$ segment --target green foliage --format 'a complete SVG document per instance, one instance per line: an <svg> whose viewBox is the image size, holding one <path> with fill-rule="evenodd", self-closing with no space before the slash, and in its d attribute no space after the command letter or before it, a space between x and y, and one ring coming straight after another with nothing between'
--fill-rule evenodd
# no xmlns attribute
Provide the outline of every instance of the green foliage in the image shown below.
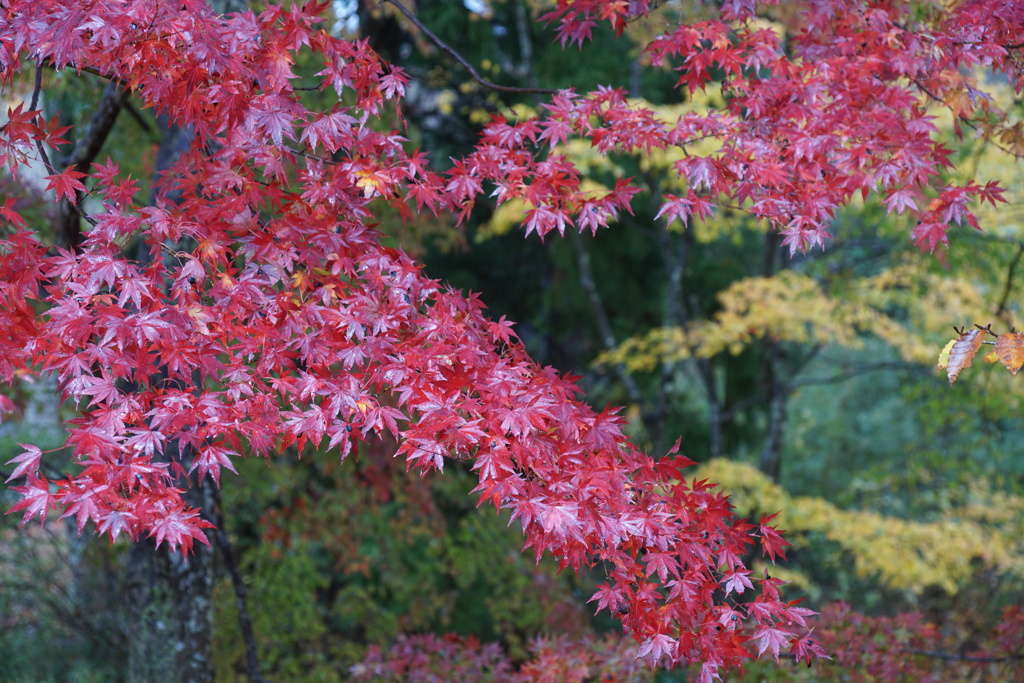
<svg viewBox="0 0 1024 683"><path fill-rule="evenodd" d="M239 469L248 484L243 492L227 483L224 492L226 514L243 522L237 542L249 581L250 603L264 670L275 679L332 681L361 657L367 644L388 642L401 633L457 633L503 643L513 657L525 657L528 640L548 629L579 635L589 628L589 619L578 601L585 579L562 573L546 560L538 566L520 552L521 537L507 526L507 518L472 506L470 473L456 468L424 480L408 477L380 443L363 447L358 463L324 464L325 456L245 461ZM230 584L224 579L215 594L217 671L221 681L237 680L243 670L244 655Z"/></svg>
<svg viewBox="0 0 1024 683"><path fill-rule="evenodd" d="M51 520L44 525L34 525L17 530L15 518L3 517L0 521L0 663L0 680L12 683L89 683L116 680L124 653L123 614L109 603L108 596L121 588L114 578L120 565L119 553L94 539L77 539L71 524ZM79 581L73 580L71 569L80 569Z"/></svg>

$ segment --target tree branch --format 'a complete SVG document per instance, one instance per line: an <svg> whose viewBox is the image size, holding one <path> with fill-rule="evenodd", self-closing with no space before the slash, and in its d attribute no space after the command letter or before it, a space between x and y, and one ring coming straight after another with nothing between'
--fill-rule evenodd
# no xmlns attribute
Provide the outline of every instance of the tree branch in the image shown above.
<svg viewBox="0 0 1024 683"><path fill-rule="evenodd" d="M225 528L219 487L213 487L214 510L217 518L214 522L216 526L215 536L231 578L236 600L236 608L238 612L238 620L245 645L246 655L246 670L250 680L256 683L267 683L260 670L256 641L251 619L247 605L247 590L237 562L229 536Z"/></svg>
<svg viewBox="0 0 1024 683"><path fill-rule="evenodd" d="M995 317L1002 319L1003 315L1007 313L1006 305L1012 289L1013 278L1015 270L1024 254L1024 244L1019 244L1016 254L1008 269L1004 289L995 314Z"/></svg>
<svg viewBox="0 0 1024 683"><path fill-rule="evenodd" d="M99 105L93 115L86 135L77 142L73 151L64 162L69 165L73 164L79 172L87 172L98 155L103 145L109 136L117 117L128 98L128 91L121 86L120 82L111 80L106 87Z"/></svg>
<svg viewBox="0 0 1024 683"><path fill-rule="evenodd" d="M1003 656L986 656L966 655L951 653L940 651L933 651L910 648L904 648L904 651L911 654L949 661L959 661L981 663L997 663L1024 660L1024 654L1009 655Z"/></svg>
<svg viewBox="0 0 1024 683"><path fill-rule="evenodd" d="M598 290L593 275L589 253L580 235L572 234L572 241L579 270L580 284L586 295L604 348L608 351L615 350L617 343L609 319ZM621 363L616 363L614 367L631 401L639 406L643 404L642 394L634 379L626 370L625 366Z"/></svg>
<svg viewBox="0 0 1024 683"><path fill-rule="evenodd" d="M34 82L34 86L31 100L29 108L30 111L35 111L38 104L38 100L41 92L42 76L42 60L37 65Z"/></svg>
<svg viewBox="0 0 1024 683"><path fill-rule="evenodd" d="M35 110L41 90L43 64L41 60L37 63L33 93L31 101L30 110ZM41 141L37 138L35 141L36 148L43 163L50 175L56 175L58 172L53 166L45 149ZM89 224L94 226L97 224L96 220L84 212L78 202L73 204L64 200L61 204L66 203L80 216L86 220Z"/></svg>
<svg viewBox="0 0 1024 683"><path fill-rule="evenodd" d="M110 80L106 86L101 100L91 119L89 127L84 136L78 140L73 150L62 162L62 166L74 166L77 172L87 173L109 136L120 112L128 98L128 92L118 81ZM57 235L59 241L67 245L74 246L81 240L81 232L79 216L84 214L78 208L85 193L79 193L77 200L73 205L66 197L60 202Z"/></svg>
<svg viewBox="0 0 1024 683"><path fill-rule="evenodd" d="M768 399L767 413L768 425L759 461L759 469L774 482L779 482L782 468L782 451L785 429L788 417L787 408L793 385L781 376L786 355L781 343L765 335L759 341L764 352L761 362L761 376ZM780 268L778 263L780 236L777 231L767 230L762 251L762 278L772 278ZM816 354L820 346L811 351L810 357ZM795 377L798 370L790 374Z"/></svg>
<svg viewBox="0 0 1024 683"><path fill-rule="evenodd" d="M520 62L516 69L518 77L526 79L531 85L536 82L533 67L533 53L530 32L530 22L527 16L526 0L513 0L513 10L520 54Z"/></svg>
<svg viewBox="0 0 1024 683"><path fill-rule="evenodd" d="M737 402L730 406L727 410L723 410L720 415L720 419L723 424L730 422L741 412L749 408L767 401L769 397L766 393L762 393Z"/></svg>
<svg viewBox="0 0 1024 683"><path fill-rule="evenodd" d="M880 362L876 363L854 364L846 371L827 377L819 377L797 378L791 381L791 387L832 384L839 383L869 372L892 369L896 370L917 371L922 370L923 366L917 363L901 362Z"/></svg>
<svg viewBox="0 0 1024 683"><path fill-rule="evenodd" d="M692 226L689 221L684 224L678 248L673 245L673 240L666 221L661 219L656 222L656 234L668 280L665 305L665 314L668 324L685 329L692 319L699 316L700 312L695 304L688 307L683 299L685 274L688 268L693 237ZM713 362L708 358L698 356L692 347L690 357L687 362L690 371L695 373L703 385L708 407L709 453L712 458L720 456L724 452L723 423L723 400L719 395ZM659 180L648 173L646 178L651 190L652 210L657 211L657 201L661 194ZM666 366L663 370L663 397L667 392L667 383L671 381L670 368Z"/></svg>
<svg viewBox="0 0 1024 683"><path fill-rule="evenodd" d="M483 78L473 66L459 53L443 41L420 21L415 15L398 0L380 0L381 4L387 2L393 5L434 43L464 67L475 81L490 89L503 92L534 94L556 94L558 90L542 88L505 86L497 84Z"/></svg>
<svg viewBox="0 0 1024 683"><path fill-rule="evenodd" d="M36 70L33 93L31 99L30 110L36 110L41 89L42 79L42 61L38 61ZM40 157L50 174L56 173L49 159L47 152L39 139L36 139L35 144Z"/></svg>
<svg viewBox="0 0 1024 683"><path fill-rule="evenodd" d="M952 110L945 102L917 79L911 79L916 86L930 98ZM1024 158L1024 156L1005 147L996 141L992 140L990 136L985 135L986 141L992 144L1000 150L1017 159ZM979 130L978 125L962 114L960 114L955 117L973 130Z"/></svg>
<svg viewBox="0 0 1024 683"><path fill-rule="evenodd" d="M685 330L690 318L682 299L684 278L689 264L691 227L689 223L685 223L677 246L668 230L668 223L662 219L655 222L655 229L667 278L665 285L663 319L666 327L675 326ZM714 386L713 374L710 370L710 362L706 359L697 358L691 349L690 359L683 365L702 378L705 387L709 409L709 423L710 451L713 457L721 451L720 406ZM660 426L665 420L668 401L677 370L675 364L663 362L655 418ZM651 192L651 209L656 215L661 194L659 179L648 172L645 177Z"/></svg>
<svg viewBox="0 0 1024 683"><path fill-rule="evenodd" d="M125 110L145 133L153 133L154 131L152 126L145 119L135 106L129 101L125 101L124 106Z"/></svg>

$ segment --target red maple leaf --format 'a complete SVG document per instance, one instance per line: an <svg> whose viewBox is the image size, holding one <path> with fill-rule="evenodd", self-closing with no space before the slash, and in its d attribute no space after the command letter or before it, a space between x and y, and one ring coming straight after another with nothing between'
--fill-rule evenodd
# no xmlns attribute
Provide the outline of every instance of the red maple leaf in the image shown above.
<svg viewBox="0 0 1024 683"><path fill-rule="evenodd" d="M15 197L6 197L3 206L0 206L0 215L16 227L21 228L27 227L25 220L18 212L14 211L13 206L19 199Z"/></svg>
<svg viewBox="0 0 1024 683"><path fill-rule="evenodd" d="M777 662L779 658L780 649L786 646L794 638L794 634L790 631L784 629L762 624L756 628L753 639L758 645L758 656L767 651L769 651Z"/></svg>
<svg viewBox="0 0 1024 683"><path fill-rule="evenodd" d="M75 170L75 166L68 166L63 172L45 177L48 182L46 189L54 191L58 199L65 199L73 204L77 204L77 193L86 191L85 186L78 180L87 174Z"/></svg>
<svg viewBox="0 0 1024 683"><path fill-rule="evenodd" d="M38 471L42 453L40 449L34 445L22 444L17 444L27 450L8 461L7 464L19 463L5 482L9 482L18 477L27 473L31 476Z"/></svg>
<svg viewBox="0 0 1024 683"><path fill-rule="evenodd" d="M7 514L25 510L20 526L25 524L38 514L40 518L40 523L45 522L48 510L54 505L54 497L50 490L50 485L46 478L29 472L27 479L27 485L12 487L12 490L21 495L21 499L14 504Z"/></svg>
<svg viewBox="0 0 1024 683"><path fill-rule="evenodd" d="M785 560L784 546L791 545L780 536L784 531L779 530L771 526L771 522L779 513L777 512L770 515L763 516L759 525L758 531L761 541L762 551L767 554L774 564L776 557Z"/></svg>

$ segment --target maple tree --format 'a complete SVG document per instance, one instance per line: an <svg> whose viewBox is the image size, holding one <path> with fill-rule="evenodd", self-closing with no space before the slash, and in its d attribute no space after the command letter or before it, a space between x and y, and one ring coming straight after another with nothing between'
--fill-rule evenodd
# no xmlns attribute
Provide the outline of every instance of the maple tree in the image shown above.
<svg viewBox="0 0 1024 683"><path fill-rule="evenodd" d="M0 68L8 91L22 72L35 75L28 102L12 107L0 134L0 156L12 174L35 159L46 167L47 188L91 225L72 243L48 250L8 200L0 211L8 227L0 244L0 374L7 383L28 374L55 373L64 401L79 409L66 442L81 470L55 481L41 472L42 450L30 445L12 461L24 521L57 511L112 538L147 536L187 553L213 525L185 502L178 483L186 470L214 480L241 454L266 455L309 444L348 454L372 434L391 433L410 469L442 470L446 460L472 461L480 502L511 510L536 555L555 554L563 568L603 562L609 577L592 601L617 615L650 661L701 662L703 681L753 655L789 653L808 661L825 653L805 627L810 611L780 597L777 578L753 576L744 559L753 545L774 561L786 546L768 516L755 523L734 520L727 497L705 481L687 479L688 460L676 450L654 459L630 444L614 409L595 412L582 402L573 380L532 362L506 320L487 320L480 301L432 281L405 253L387 245L373 226L376 205L467 219L482 196L523 203L525 233L599 230L627 211L639 188L624 177L603 193L586 189L581 170L553 150L573 138L603 153L678 150L673 170L687 189L662 196L660 219L700 222L722 206L734 206L770 223L792 253L825 245L832 213L858 196L880 195L888 210L918 216L912 239L929 250L945 244L950 224L978 225L969 203L1002 200L997 183L950 185L943 176L951 151L935 139L930 103L945 105L963 123L1014 148L1021 128L1006 124L968 73L981 66L1024 83L1018 60L1024 10L1018 3L815 3L779 17L799 27L787 41L757 16L765 8L746 1L726 2L718 19L664 27L644 52L652 65L676 68L679 88L691 95L719 78L727 106L669 121L615 89L551 92L543 115L515 120L495 116L472 152L442 172L387 124L405 93L407 76L360 41L344 41L316 27L329 4L310 2L221 16L202 3L19 1L8 2L0 19ZM153 203L136 200L137 184L109 160L89 172L50 163L67 130L38 110L45 70L97 73L142 104L193 133L187 148L159 184ZM656 4L561 0L540 19L553 24L563 45L583 46L599 21L618 33ZM315 83L299 78L294 68L300 54L318 61ZM333 92L337 100L325 109L309 108L307 90ZM689 153L703 139L718 143L710 154Z"/></svg>

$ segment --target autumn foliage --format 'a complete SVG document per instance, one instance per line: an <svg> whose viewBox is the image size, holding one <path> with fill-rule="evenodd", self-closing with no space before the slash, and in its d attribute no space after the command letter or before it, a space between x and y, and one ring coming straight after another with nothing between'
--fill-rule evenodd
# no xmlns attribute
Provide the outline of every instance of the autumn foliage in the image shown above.
<svg viewBox="0 0 1024 683"><path fill-rule="evenodd" d="M984 327L975 324L975 330L956 329L958 337L950 341L940 354L938 362L939 369L945 369L951 386L964 369L971 367L975 356L985 343L994 345L994 350L984 356L984 361L991 363L1000 361L1013 376L1024 366L1024 335L1012 331L998 335L992 331L991 324ZM994 341L986 339L994 336Z"/></svg>
<svg viewBox="0 0 1024 683"><path fill-rule="evenodd" d="M779 20L799 26L787 40L756 17L768 8L745 1L725 2L719 19L665 27L644 52L650 65L675 68L685 94L720 78L729 106L667 122L617 89L554 92L537 118L491 120L473 152L442 172L392 128L409 79L362 42L340 40L318 26L327 3L294 4L222 16L198 2L12 0L0 13L0 68L9 97L33 79L26 102L11 107L0 135L0 156L10 173L43 162L48 190L79 209L89 226L79 243L48 249L6 200L0 256L0 378L9 383L28 375L54 373L65 403L79 409L66 442L80 468L55 481L40 471L41 450L30 445L13 460L24 521L56 512L111 538L148 536L176 550L207 542L208 521L183 502L178 477L186 469L215 480L242 455L266 456L307 443L346 455L374 434L391 433L408 468L427 473L452 460L473 462L480 502L512 511L535 555L553 554L565 568L604 563L608 578L591 601L619 617L650 662L701 662L704 682L751 656L788 654L807 661L825 654L807 627L808 610L779 597L779 579L753 573L747 564L754 549L775 561L787 545L770 519L736 520L726 496L708 482L686 478L690 461L676 451L651 457L629 443L615 409L594 412L571 380L530 360L507 320L488 320L478 298L448 289L383 240L373 225L377 206L467 218L485 194L498 203L523 200L525 234L605 229L629 208L638 188L625 178L603 194L584 190L579 169L551 150L570 139L582 139L602 153L679 149L675 170L687 192L663 197L659 217L699 222L721 206L738 206L780 231L791 253L826 245L831 216L856 197L878 196L890 211L916 217L912 239L929 250L946 243L951 225L977 225L970 203L1002 199L997 183L947 185L950 150L937 141L930 104L944 106L981 134L1017 141L969 74L980 66L1024 84L1017 66L1024 11L1018 3L966 2L957 5L828 1L779 11ZM38 109L45 75L53 71L94 72L194 136L149 203L137 197L137 184L109 160L87 172L50 166L64 131ZM555 24L562 44L583 45L599 21L616 29L656 8L654 2L559 1L541 20ZM976 331L956 359L956 372L968 365L983 333ZM315 80L294 73L299 53L317 62ZM304 92L333 93L331 106L311 109ZM720 145L711 155L690 154L691 145L709 138ZM1020 368L1018 345L997 352Z"/></svg>
<svg viewBox="0 0 1024 683"><path fill-rule="evenodd" d="M996 625L969 654L953 652L954 637L914 613L872 618L856 613L845 602L829 605L816 620L824 646L836 655L832 661L819 661L813 671L796 671L789 665L789 680L910 683L951 683L967 680L1014 680L1020 668L1016 653L1020 652L1023 620L1018 608L1007 608ZM356 681L450 680L453 674L465 680L485 680L508 683L543 680L580 682L590 680L648 680L624 650L622 642L584 643L537 640L531 647L532 660L518 672L496 647L485 646L471 638L425 636L399 639L394 648L386 652L374 646L366 658L350 669Z"/></svg>

